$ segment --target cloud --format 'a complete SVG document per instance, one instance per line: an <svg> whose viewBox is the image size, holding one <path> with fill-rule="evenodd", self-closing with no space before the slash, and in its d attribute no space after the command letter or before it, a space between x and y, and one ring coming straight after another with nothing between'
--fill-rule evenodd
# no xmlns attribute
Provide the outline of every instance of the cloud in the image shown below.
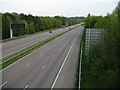
<svg viewBox="0 0 120 90"><path fill-rule="evenodd" d="M74 1L87 2L116 2L117 1L118 2L120 0L2 0L0 1L7 2L70 2Z"/></svg>
<svg viewBox="0 0 120 90"><path fill-rule="evenodd" d="M117 2L116 1L118 0L0 0L0 3L2 7L2 9L0 9L3 12L13 12L29 14L41 16L46 16L46 15L48 16L53 15L51 16L57 15L74 16L78 15L82 15L86 16L89 13L96 15L104 15L108 12L112 12L115 7L117 6ZM2 1L3 4L1 4Z"/></svg>

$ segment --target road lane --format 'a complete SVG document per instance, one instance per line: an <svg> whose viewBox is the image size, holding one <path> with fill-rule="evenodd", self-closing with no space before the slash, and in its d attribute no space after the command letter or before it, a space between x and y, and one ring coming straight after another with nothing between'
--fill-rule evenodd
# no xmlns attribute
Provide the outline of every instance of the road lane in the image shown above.
<svg viewBox="0 0 120 90"><path fill-rule="evenodd" d="M70 54L67 59L62 71L57 81L55 87L62 87L62 86L59 85L64 82L69 81L70 83L64 85L67 85L63 87L74 87L73 86L73 84L75 79L75 75L77 59L79 48L79 42L81 37L82 29L84 28L80 27L68 32L52 41L42 47L30 54L23 58L18 62L9 67L2 71L3 79L3 84L6 80L8 82L2 87L7 88L26 88L24 87L31 88L51 88L52 85L65 58L67 54L70 49L71 45L72 45L74 40L76 39L75 43L72 48ZM71 79L67 77L68 74L68 77L72 77ZM27 67L25 66L29 64L29 66ZM66 77L67 78L64 78L64 74ZM58 81L59 79L60 81L59 83ZM41 55L42 52L42 57ZM54 58L53 56L54 54ZM73 67L70 67L71 66Z"/></svg>
<svg viewBox="0 0 120 90"><path fill-rule="evenodd" d="M68 57L67 59L68 59L65 64L64 67L61 72L60 76L59 76L55 85L54 88L70 88L74 87L74 84L76 80L75 75L76 77L75 73L76 75L76 70L78 58L79 47L80 45L80 41L82 34L81 32L80 34L77 38L74 45L73 46L71 50L71 52Z"/></svg>
<svg viewBox="0 0 120 90"><path fill-rule="evenodd" d="M54 30L53 33L49 33L47 32L39 34L26 37L19 39L6 42L2 43L2 58L6 57L14 53L26 48L32 45L44 40L50 37L58 34L64 31L68 30L68 26L66 29L62 28L63 29ZM69 26L72 28L78 25L72 25L74 26Z"/></svg>

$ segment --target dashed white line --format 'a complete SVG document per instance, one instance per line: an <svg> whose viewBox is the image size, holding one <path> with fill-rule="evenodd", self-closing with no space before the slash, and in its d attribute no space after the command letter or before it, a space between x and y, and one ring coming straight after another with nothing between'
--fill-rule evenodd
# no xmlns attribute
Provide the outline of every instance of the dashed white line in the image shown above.
<svg viewBox="0 0 120 90"><path fill-rule="evenodd" d="M31 64L29 63L25 66L27 67Z"/></svg>
<svg viewBox="0 0 120 90"><path fill-rule="evenodd" d="M25 90L28 86L27 84L24 89Z"/></svg>
<svg viewBox="0 0 120 90"><path fill-rule="evenodd" d="M0 84L0 87L4 86L7 82L8 81L4 82L1 86Z"/></svg>
<svg viewBox="0 0 120 90"><path fill-rule="evenodd" d="M41 68L43 69L47 66L45 65Z"/></svg>
<svg viewBox="0 0 120 90"><path fill-rule="evenodd" d="M52 57L55 57L55 55L52 55Z"/></svg>
<svg viewBox="0 0 120 90"><path fill-rule="evenodd" d="M80 62L80 65L79 70L80 68L79 73L79 87L80 89L81 81L81 68L82 56L83 52L81 47L81 51L80 60L79 64Z"/></svg>
<svg viewBox="0 0 120 90"><path fill-rule="evenodd" d="M38 50L37 48L36 50L27 55L23 57L17 61L11 64L5 68L1 70L0 71L1 72L15 64L22 60L24 58L28 57L29 56ZM46 34L48 33L43 33ZM42 33L42 35L43 35L43 34ZM41 48L42 48L42 47L41 46Z"/></svg>
<svg viewBox="0 0 120 90"><path fill-rule="evenodd" d="M59 71L52 85L51 89L54 88L54 87L59 76L61 72L66 61L71 51L71 49L72 49L75 42L77 38L75 38L75 39L72 44L72 45L69 50L65 58Z"/></svg>
<svg viewBox="0 0 120 90"><path fill-rule="evenodd" d="M1 72L15 64L19 62L23 59L29 56L34 53L38 50L42 48L42 47L38 49L37 49L29 54L23 57L17 61L11 64L5 68L1 70L0 71Z"/></svg>

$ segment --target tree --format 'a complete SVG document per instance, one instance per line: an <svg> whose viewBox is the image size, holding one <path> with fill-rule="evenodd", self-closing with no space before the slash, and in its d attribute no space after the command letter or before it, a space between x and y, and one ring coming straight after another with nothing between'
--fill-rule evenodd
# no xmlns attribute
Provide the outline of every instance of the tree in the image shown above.
<svg viewBox="0 0 120 90"><path fill-rule="evenodd" d="M103 44L98 44L98 45L93 47L91 51L90 49L90 55L89 57L91 74L95 77L97 77L100 82L102 85L102 87L109 88L115 88L120 86L120 55L120 41L119 43L120 37L120 17L119 4L118 7L110 14L106 14L108 15L103 17L101 16L91 16L89 13L85 21L85 27L88 28L101 28L106 30L106 33L104 35L104 39Z"/></svg>
<svg viewBox="0 0 120 90"><path fill-rule="evenodd" d="M12 21L10 17L9 16L5 16L3 13L2 18L2 39L10 38L10 29L9 26L11 22L12 24Z"/></svg>
<svg viewBox="0 0 120 90"><path fill-rule="evenodd" d="M27 27L28 30L29 35L30 34L35 33L35 30L33 22L32 22L28 24L28 29Z"/></svg>
<svg viewBox="0 0 120 90"><path fill-rule="evenodd" d="M53 27L60 27L62 23L62 22L59 16L55 16L53 20Z"/></svg>
<svg viewBox="0 0 120 90"><path fill-rule="evenodd" d="M26 23L26 29L13 29L13 35L16 36L24 35L29 34L36 32L42 31L48 29L60 27L61 25L65 25L66 22L69 22L70 24L71 25L79 23L78 20L65 17L61 16L63 17L59 16L52 17L46 16L48 17L42 17L34 16L30 14L27 15L22 13L20 14L14 12L12 13L6 13L2 14L3 18L3 25L2 23L3 27L2 29L3 31L3 39L9 38L10 36L9 24L12 23Z"/></svg>
<svg viewBox="0 0 120 90"><path fill-rule="evenodd" d="M2 40L2 13L0 13L0 40Z"/></svg>

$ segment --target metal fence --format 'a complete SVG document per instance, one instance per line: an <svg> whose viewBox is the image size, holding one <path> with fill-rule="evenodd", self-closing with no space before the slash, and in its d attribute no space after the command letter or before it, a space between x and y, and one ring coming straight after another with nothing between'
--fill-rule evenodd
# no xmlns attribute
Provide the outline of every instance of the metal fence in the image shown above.
<svg viewBox="0 0 120 90"><path fill-rule="evenodd" d="M91 47L93 47L98 44L102 42L104 37L105 29L97 29L91 28L87 28L86 31L86 53L84 54L89 55L89 50L93 48Z"/></svg>

